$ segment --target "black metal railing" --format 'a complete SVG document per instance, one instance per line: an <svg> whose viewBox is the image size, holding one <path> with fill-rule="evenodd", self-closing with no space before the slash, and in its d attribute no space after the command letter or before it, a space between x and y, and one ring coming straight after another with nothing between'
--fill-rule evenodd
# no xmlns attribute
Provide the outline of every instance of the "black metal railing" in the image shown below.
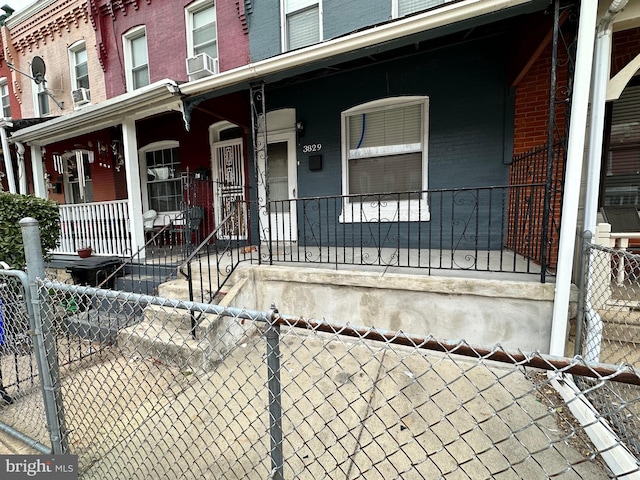
<svg viewBox="0 0 640 480"><path fill-rule="evenodd" d="M260 247L260 263L288 262L333 264L337 267L342 264L418 268L433 270L465 270L540 274L542 266L534 260L535 256L512 249L509 245L533 244L540 235L540 217L529 213L536 203L543 201L545 185L540 182L524 185L498 186L367 195L329 196L270 202L268 211L260 214L262 238L268 240ZM519 215L512 213L525 211Z"/></svg>

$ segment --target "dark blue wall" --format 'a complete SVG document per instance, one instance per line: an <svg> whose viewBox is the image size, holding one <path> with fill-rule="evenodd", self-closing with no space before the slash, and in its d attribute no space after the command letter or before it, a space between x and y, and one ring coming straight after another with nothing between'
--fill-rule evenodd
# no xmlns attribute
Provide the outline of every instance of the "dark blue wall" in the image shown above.
<svg viewBox="0 0 640 480"><path fill-rule="evenodd" d="M429 189L507 185L509 167L503 163L504 150L510 139L505 137L505 124L514 121L508 107L508 87L505 80L507 41L499 36L376 64L314 80L278 87L267 85L265 97L268 111L291 106L296 109L297 119L305 124L305 134L298 147L298 198L341 194L341 112L358 104L390 96L407 95L426 95L430 98L428 170ZM454 206L452 198L443 199L442 205L434 198L431 205L432 219L427 228L437 228L438 239L431 238L432 245L442 242L443 246L455 242L461 231L453 232L449 226L452 209L463 223L471 219L474 230L491 229L491 237L481 241L495 248L501 247L501 234L504 227L504 200L500 194L476 219L479 205L474 205L472 194L465 202ZM302 154L302 145L322 143L323 167L322 171L309 171L307 154ZM419 232L414 229L408 234L414 241ZM478 236L473 235L473 239L464 241L473 243ZM446 230L444 239L440 237L441 230Z"/></svg>

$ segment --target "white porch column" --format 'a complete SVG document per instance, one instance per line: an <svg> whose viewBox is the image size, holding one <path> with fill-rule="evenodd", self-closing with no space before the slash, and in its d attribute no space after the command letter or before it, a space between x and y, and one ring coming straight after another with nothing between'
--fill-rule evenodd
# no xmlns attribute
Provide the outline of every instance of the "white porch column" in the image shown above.
<svg viewBox="0 0 640 480"><path fill-rule="evenodd" d="M9 147L7 133L5 129L5 124L0 127L0 136L2 147L6 174L9 191L11 193L17 193L16 186Z"/></svg>
<svg viewBox="0 0 640 480"><path fill-rule="evenodd" d="M45 181L42 157L42 151L40 146L30 146L31 153L32 173L33 177L34 191L35 196L41 198L48 198L48 194Z"/></svg>
<svg viewBox="0 0 640 480"><path fill-rule="evenodd" d="M130 223L131 244L134 254L145 244L144 229L142 214L141 181L136 133L135 120L131 118L125 118L122 124L123 140L123 146L125 165L125 171L128 196L128 203ZM140 256L144 259L144 251L140 251Z"/></svg>
<svg viewBox="0 0 640 480"><path fill-rule="evenodd" d="M582 166L583 162L592 66L598 3L594 1L581 1L579 26L571 112L567 152L565 189L563 196L561 232L560 231L558 261L549 354L564 357L567 333L569 305L574 249L576 238L577 222Z"/></svg>

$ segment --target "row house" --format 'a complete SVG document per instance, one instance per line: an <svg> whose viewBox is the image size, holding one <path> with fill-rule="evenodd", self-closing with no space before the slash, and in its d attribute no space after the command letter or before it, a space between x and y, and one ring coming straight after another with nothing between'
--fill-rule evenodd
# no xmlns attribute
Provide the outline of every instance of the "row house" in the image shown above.
<svg viewBox="0 0 640 480"><path fill-rule="evenodd" d="M400 264L424 269L524 273L542 282L555 275L557 295L552 319L540 329L545 332L531 347L558 353L563 348L576 228L591 228L598 205L637 204L638 92L640 5L636 2L585 2L534 0L365 0L197 1L141 0L44 1L8 19L4 53L13 55L11 76L23 115L43 118L36 101L43 90L53 103L46 121L11 132L11 141L24 146L33 170L33 192L60 200L64 235L59 252L73 253L80 243L90 242L98 254L125 255L145 246L145 222L161 228L198 206L204 236L217 231L217 239L231 235L223 225L234 205L241 205L232 227L241 243L263 246L265 261ZM19 73L37 55L46 66L45 82L38 83ZM77 68L85 45L89 86L78 83ZM591 77L604 79L605 95L589 94ZM99 231L74 227L78 219L101 226ZM589 124L600 137L583 138ZM423 253L413 264L410 253Z"/></svg>

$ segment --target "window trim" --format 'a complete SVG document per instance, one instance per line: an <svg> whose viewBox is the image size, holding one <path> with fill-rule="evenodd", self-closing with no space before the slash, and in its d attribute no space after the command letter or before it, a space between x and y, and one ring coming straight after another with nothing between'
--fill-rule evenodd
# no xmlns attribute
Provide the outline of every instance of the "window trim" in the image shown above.
<svg viewBox="0 0 640 480"><path fill-rule="evenodd" d="M383 222L400 221L430 221L430 212L426 193L422 193L420 199L403 200L376 204L372 202L353 202L349 196L349 158L349 133L347 129L347 118L355 115L384 110L392 110L404 106L420 104L423 108L421 149L422 153L422 191L426 191L428 187L428 142L429 120L429 96L400 96L380 99L358 105L346 110L341 113L341 154L343 207L340 217L340 223L354 223L362 221L379 221ZM391 148L398 153L403 153L405 148ZM416 144L410 144L411 150L416 151Z"/></svg>
<svg viewBox="0 0 640 480"><path fill-rule="evenodd" d="M89 85L88 89L90 89L90 78L88 66L88 51L85 40L79 40L71 45L68 49L69 63L70 67L71 81L72 91L81 88L78 84L77 69L77 65L75 55L78 51L85 50L87 53L87 78Z"/></svg>
<svg viewBox="0 0 640 480"><path fill-rule="evenodd" d="M163 140L148 144L138 150L138 154L140 169L142 202L145 211L150 209L148 188L147 167L146 154L151 151L157 151L171 149L180 147L179 141L175 140ZM178 210L176 211L158 211L159 216L161 214L167 219L173 219L181 212Z"/></svg>
<svg viewBox="0 0 640 480"><path fill-rule="evenodd" d="M49 99L49 94L47 93L46 80L38 84L33 80L31 81L32 87L32 91L34 114L35 117L46 117L51 115L51 105ZM48 112L42 112L40 106L40 99L41 95L44 95L47 101L48 108Z"/></svg>
<svg viewBox="0 0 640 480"><path fill-rule="evenodd" d="M143 87L134 87L132 48L132 42L141 37L145 37L145 46L147 53L147 62L146 64L148 79L147 85L151 83L150 69L150 65L148 51L148 39L146 33L146 25L142 25L137 27L134 27L127 32L122 36L123 40L123 49L125 65L126 87L129 92Z"/></svg>
<svg viewBox="0 0 640 480"><path fill-rule="evenodd" d="M2 118L11 118L11 111L10 92L8 79L5 77L0 77L0 89L5 86L7 92L6 96L1 94L1 89L0 92L0 102L3 98L7 97L8 103L7 107L9 110L9 116L5 116L4 113L4 105L2 105Z"/></svg>
<svg viewBox="0 0 640 480"><path fill-rule="evenodd" d="M187 57L190 58L195 56L195 48L193 36L194 24L193 20L194 14L199 13L199 12L208 8L213 8L214 12L216 26L215 30L216 56L217 59L219 55L218 40L219 40L218 31L218 24L217 11L215 1L212 4L211 0L201 0L195 2L187 7L185 7L185 16L187 39Z"/></svg>
<svg viewBox="0 0 640 480"><path fill-rule="evenodd" d="M288 45L288 41L287 18L288 14L312 8L312 4L306 6L290 12L286 11L286 4L287 0L280 0L281 24L281 47L283 53L291 50ZM322 42L324 38L323 25L323 0L311 0L313 3L318 5L319 38L318 43ZM314 44L310 44L309 46Z"/></svg>

